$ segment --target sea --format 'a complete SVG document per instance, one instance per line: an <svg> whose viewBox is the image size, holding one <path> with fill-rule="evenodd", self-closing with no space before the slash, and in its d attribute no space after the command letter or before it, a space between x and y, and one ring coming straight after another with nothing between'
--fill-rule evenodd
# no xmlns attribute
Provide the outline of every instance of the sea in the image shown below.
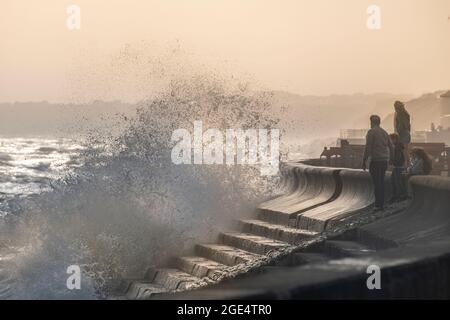
<svg viewBox="0 0 450 320"><path fill-rule="evenodd" d="M0 202L10 199L25 197L31 195L35 195L51 189L52 182L64 175L72 169L81 166L80 159L80 153L83 149L82 143L66 138L55 139L38 137L32 138L0 137Z"/></svg>
<svg viewBox="0 0 450 320"><path fill-rule="evenodd" d="M26 243L16 238L12 240L9 236L15 237L14 233L9 233L9 227L14 224L14 206L22 203L33 197L37 197L41 194L52 191L54 183L71 173L74 169L83 165L80 155L84 149L83 142L67 138L31 137L0 137L0 272L0 299L27 299L55 297L59 295L40 294L36 288L30 289L25 281L29 278L20 274L25 270L20 267L22 255L29 255L28 250L32 250L33 243ZM37 285L40 281L36 281L32 286ZM43 286L44 291L49 286Z"/></svg>

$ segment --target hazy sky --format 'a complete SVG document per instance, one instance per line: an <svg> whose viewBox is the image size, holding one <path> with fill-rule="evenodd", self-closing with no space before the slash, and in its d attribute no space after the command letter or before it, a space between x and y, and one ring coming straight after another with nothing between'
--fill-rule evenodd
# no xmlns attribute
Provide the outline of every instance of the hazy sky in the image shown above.
<svg viewBox="0 0 450 320"><path fill-rule="evenodd" d="M248 75L261 86L272 89L286 90L302 94L317 94L370 92L419 93L450 88L450 0L266 0L74 0L70 1L54 0L2 0L0 6L0 101L21 101L36 100L65 101L73 98L71 88L80 86L73 81L90 83L75 93L92 99L121 98L120 92L124 92L123 99L141 98L127 96L127 83L122 84L118 68L108 69L110 57L116 55L127 44L134 46L143 42L162 47L177 41L184 50L201 61L215 61L237 72ZM76 3L81 9L81 31L70 31L66 25L66 7ZM367 9L372 3L381 7L381 30L369 30L366 25ZM108 88L99 89L106 80Z"/></svg>

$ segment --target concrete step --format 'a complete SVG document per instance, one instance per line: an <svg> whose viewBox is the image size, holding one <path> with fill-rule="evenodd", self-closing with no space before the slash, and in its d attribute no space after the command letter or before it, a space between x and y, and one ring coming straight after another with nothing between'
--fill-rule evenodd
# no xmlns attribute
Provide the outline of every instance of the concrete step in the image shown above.
<svg viewBox="0 0 450 320"><path fill-rule="evenodd" d="M191 256L189 257L178 257L175 261L177 268L183 271L199 278L208 277L213 279L221 274L221 271L227 270L228 266L218 262L201 257L197 256Z"/></svg>
<svg viewBox="0 0 450 320"><path fill-rule="evenodd" d="M308 230L319 232L323 232L324 231L326 226L327 220L316 217L307 216L308 211L305 214L297 216L296 220L295 227L303 229Z"/></svg>
<svg viewBox="0 0 450 320"><path fill-rule="evenodd" d="M266 254L270 251L285 248L290 246L288 243L275 240L264 237L243 233L233 233L221 233L219 237L222 242L223 243L243 250L262 255Z"/></svg>
<svg viewBox="0 0 450 320"><path fill-rule="evenodd" d="M318 234L317 232L309 231L290 227L271 223L265 221L259 220L239 220L243 228L243 232L261 236L281 241L292 244L299 244L301 241L312 238Z"/></svg>
<svg viewBox="0 0 450 320"><path fill-rule="evenodd" d="M197 254L208 259L215 261L228 266L233 266L242 263L244 263L261 258L260 255L245 251L231 246L216 244L202 244L200 245L196 245L195 249Z"/></svg>
<svg viewBox="0 0 450 320"><path fill-rule="evenodd" d="M163 269L152 269L148 270L146 274L146 278L154 284L160 285L169 290L185 289L189 289L193 283L199 280L199 278L192 275L184 272L178 269L173 269L165 268Z"/></svg>
<svg viewBox="0 0 450 320"><path fill-rule="evenodd" d="M161 285L155 284L150 281L134 281L130 283L130 284L126 293L125 298L128 299L138 300L147 299L154 295L164 293L169 291Z"/></svg>
<svg viewBox="0 0 450 320"><path fill-rule="evenodd" d="M263 221L275 224L283 225L288 226L295 226L296 222L296 215L294 214L289 214L284 212L265 209L259 209L259 210L258 218Z"/></svg>
<svg viewBox="0 0 450 320"><path fill-rule="evenodd" d="M372 249L365 245L358 242L351 241L337 240L327 240L324 245L324 249L325 253L334 258L355 257L367 255L372 254L376 252L376 250Z"/></svg>

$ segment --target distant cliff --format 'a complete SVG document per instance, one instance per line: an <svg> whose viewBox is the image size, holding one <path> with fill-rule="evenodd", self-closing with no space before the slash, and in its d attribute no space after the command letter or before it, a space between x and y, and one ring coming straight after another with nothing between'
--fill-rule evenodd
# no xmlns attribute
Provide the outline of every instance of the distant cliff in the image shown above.
<svg viewBox="0 0 450 320"><path fill-rule="evenodd" d="M87 105L63 104L53 104L45 102L38 102L4 103L0 104L0 135L13 136L54 136L63 137L87 132L91 127L99 127L102 122L113 121L114 116L121 113L128 114L134 114L135 106L119 102L96 102Z"/></svg>
<svg viewBox="0 0 450 320"><path fill-rule="evenodd" d="M341 128L368 128L368 116L374 113L378 114L384 119L383 124L388 131L392 131L392 121L393 101L398 100L407 101L407 108L411 113L415 130L429 129L431 122L439 123L438 92L427 94L413 100L411 95L391 94L363 94L319 96L304 96L287 92L276 91L271 92L274 114L281 118L280 127L287 130L283 141L291 141L298 145L308 143L316 139L328 139L339 136ZM78 105L72 104L54 104L43 102L0 103L0 135L57 135L62 136L82 133L93 127L100 127L118 114L133 115L136 109L135 105L128 104L117 101L113 102L106 102L98 101L91 104Z"/></svg>

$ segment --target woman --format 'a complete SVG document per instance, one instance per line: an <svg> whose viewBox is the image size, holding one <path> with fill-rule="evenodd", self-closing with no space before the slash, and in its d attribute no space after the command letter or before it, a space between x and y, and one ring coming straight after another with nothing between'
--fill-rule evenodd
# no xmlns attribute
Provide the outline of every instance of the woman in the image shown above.
<svg viewBox="0 0 450 320"><path fill-rule="evenodd" d="M419 175L428 175L431 173L432 169L432 161L431 157L427 154L423 148L413 148L411 152L411 164L408 168L407 170L408 174L412 176Z"/></svg>
<svg viewBox="0 0 450 320"><path fill-rule="evenodd" d="M396 101L394 105L395 110L394 121L394 131L398 134L400 138L400 142L404 145L404 152L406 163L409 163L409 145L411 141L411 123L410 116L406 109L404 104L400 101Z"/></svg>

